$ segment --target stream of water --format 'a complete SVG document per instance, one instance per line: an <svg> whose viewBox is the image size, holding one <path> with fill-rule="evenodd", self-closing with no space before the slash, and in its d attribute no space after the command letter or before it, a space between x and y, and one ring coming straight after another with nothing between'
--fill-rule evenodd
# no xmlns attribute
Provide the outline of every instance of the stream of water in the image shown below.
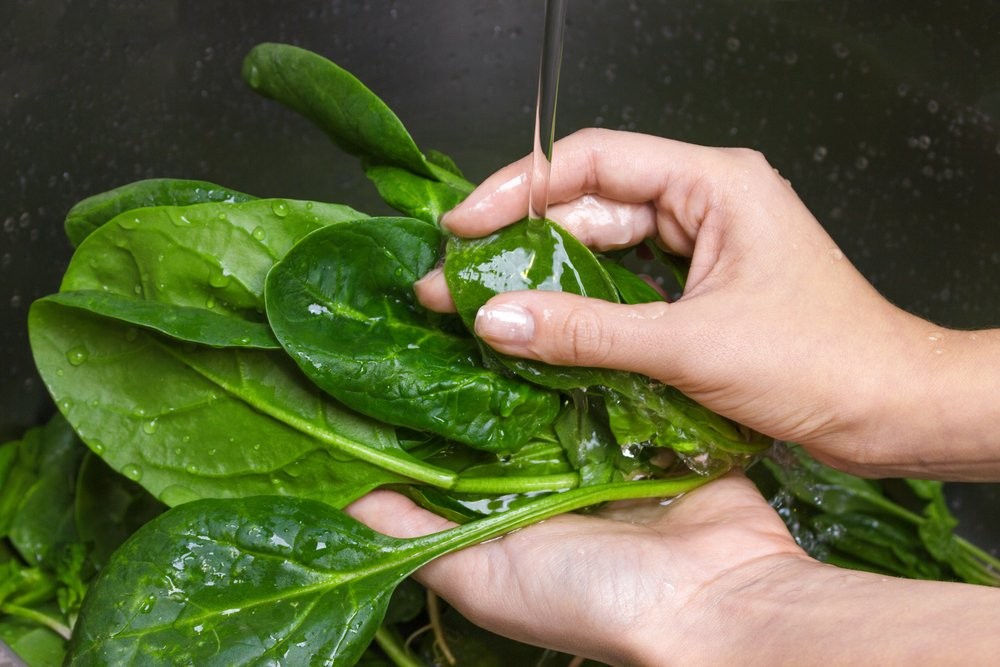
<svg viewBox="0 0 1000 667"><path fill-rule="evenodd" d="M567 0L546 0L542 49L539 70L539 79L532 153L533 157L528 214L529 219L541 219L545 217L548 203L548 189L555 128L555 119L560 69L561 65Z"/></svg>

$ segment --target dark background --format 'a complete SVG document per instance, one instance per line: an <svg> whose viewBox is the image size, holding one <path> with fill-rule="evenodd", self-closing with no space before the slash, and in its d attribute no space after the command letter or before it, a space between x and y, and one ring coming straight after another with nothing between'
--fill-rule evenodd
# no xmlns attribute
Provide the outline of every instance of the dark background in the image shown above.
<svg viewBox="0 0 1000 667"><path fill-rule="evenodd" d="M82 197L140 178L164 176L206 179L260 196L285 196L343 202L370 213L384 210L353 159L340 153L306 121L251 92L239 78L241 58L258 41L287 41L320 52L354 73L393 107L421 146L449 152L475 181L530 149L543 0L446 0L346 2L254 2L6 0L0 11L0 439L14 437L52 412L46 393L33 368L24 322L31 301L55 290L71 251L61 232L65 210ZM905 308L949 327L1000 327L1000 1L856 0L577 0L570 2L556 135L591 125L634 130L714 145L757 147L786 176L845 251L882 293ZM996 533L987 510L1000 502L992 485L958 487L954 500L966 517L965 531Z"/></svg>

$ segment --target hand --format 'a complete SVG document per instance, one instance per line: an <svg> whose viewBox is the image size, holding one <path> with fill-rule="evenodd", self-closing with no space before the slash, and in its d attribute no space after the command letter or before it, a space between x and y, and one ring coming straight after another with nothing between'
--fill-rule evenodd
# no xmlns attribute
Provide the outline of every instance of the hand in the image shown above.
<svg viewBox="0 0 1000 667"><path fill-rule="evenodd" d="M560 364L608 367L640 372L674 386L711 409L776 438L801 443L822 461L859 474L979 479L1000 478L1000 445L992 435L1000 425L998 402L1000 335L982 336L940 328L890 305L857 271L784 180L759 154L745 150L700 147L644 135L589 129L556 143L550 185L550 216L596 250L626 247L652 237L669 251L692 257L685 293L676 302L626 306L550 292L514 292L496 296L479 313L476 332L499 352ZM443 220L448 229L460 236L481 236L522 217L527 209L529 157L498 171ZM441 275L431 275L415 286L422 303L439 311L452 307Z"/></svg>
<svg viewBox="0 0 1000 667"><path fill-rule="evenodd" d="M755 487L739 473L708 484L666 506L653 502L634 503L605 510L596 515L564 515L528 527L497 540L443 557L422 568L417 577L476 624L517 640L582 655L614 664L723 664L716 659L730 648L723 639L743 637L742 633L725 629L736 621L718 617L720 598L735 596L790 562L809 561ZM445 529L452 524L390 491L376 491L353 504L347 511L376 529L398 537L412 537Z"/></svg>

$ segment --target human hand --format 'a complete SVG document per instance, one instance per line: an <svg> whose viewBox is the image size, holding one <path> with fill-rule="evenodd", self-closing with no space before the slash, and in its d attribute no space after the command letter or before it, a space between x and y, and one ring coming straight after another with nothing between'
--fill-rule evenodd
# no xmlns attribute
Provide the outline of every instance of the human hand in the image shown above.
<svg viewBox="0 0 1000 667"><path fill-rule="evenodd" d="M596 250L627 247L653 237L667 250L692 257L685 293L676 302L626 306L552 292L512 292L495 296L480 312L475 331L499 352L565 365L599 366L640 372L674 386L709 408L776 438L800 443L821 461L859 474L988 479L1000 475L999 465L983 466L982 443L996 412L983 396L970 398L969 374L977 365L966 334L942 329L898 309L883 298L851 264L786 182L759 154L747 150L698 147L651 136L589 129L556 142L551 179L549 216ZM449 231L462 236L481 236L522 217L527 208L529 157L496 172L443 220ZM434 273L415 285L420 299L426 306L443 311L452 306L442 276ZM970 433L968 407L975 405L986 418L984 433ZM949 355L939 354L947 335Z"/></svg>
<svg viewBox="0 0 1000 667"><path fill-rule="evenodd" d="M737 472L698 489L665 506L655 501L624 503L591 515L563 515L520 530L505 537L439 558L421 569L416 577L476 624L516 640L593 658L612 664L721 664L729 651L738 656L750 624L737 631L726 613L733 608L724 598L739 606L742 594L791 563L813 563L796 545L780 519L748 480ZM453 525L394 492L377 490L348 507L348 512L375 529L399 537L413 537L445 529Z"/></svg>

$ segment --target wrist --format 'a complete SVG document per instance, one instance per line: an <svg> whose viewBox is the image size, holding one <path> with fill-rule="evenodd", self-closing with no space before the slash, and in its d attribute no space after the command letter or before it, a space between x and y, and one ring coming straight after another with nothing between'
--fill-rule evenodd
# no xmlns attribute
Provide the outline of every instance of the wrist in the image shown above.
<svg viewBox="0 0 1000 667"><path fill-rule="evenodd" d="M914 317L907 334L898 339L897 379L883 387L882 413L871 421L875 426L864 448L866 461L860 462L871 472L884 476L930 477L945 480L990 481L1000 479L1000 401L995 400L1000 394L1000 330L963 331L939 327Z"/></svg>
<svg viewBox="0 0 1000 667"><path fill-rule="evenodd" d="M698 617L672 620L675 627L681 620L681 641L667 645L651 634L644 648L622 664L641 665L690 664L797 665L826 664L988 664L1000 649L1000 591L988 587L948 582L909 580L833 567L806 557L776 557L758 565L757 573L727 573L688 608L706 610Z"/></svg>

